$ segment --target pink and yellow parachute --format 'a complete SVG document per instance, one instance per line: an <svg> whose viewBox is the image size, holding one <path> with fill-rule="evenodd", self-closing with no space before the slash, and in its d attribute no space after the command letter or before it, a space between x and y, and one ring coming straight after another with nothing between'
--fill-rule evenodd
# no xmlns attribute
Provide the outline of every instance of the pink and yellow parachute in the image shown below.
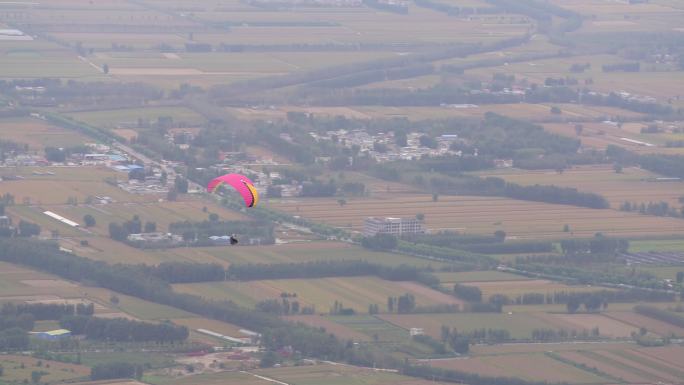
<svg viewBox="0 0 684 385"><path fill-rule="evenodd" d="M209 182L207 186L207 190L209 193L213 193L223 184L229 185L235 189L242 197L247 207L254 207L258 202L258 193L252 181L244 175L236 174L227 174L218 177Z"/></svg>

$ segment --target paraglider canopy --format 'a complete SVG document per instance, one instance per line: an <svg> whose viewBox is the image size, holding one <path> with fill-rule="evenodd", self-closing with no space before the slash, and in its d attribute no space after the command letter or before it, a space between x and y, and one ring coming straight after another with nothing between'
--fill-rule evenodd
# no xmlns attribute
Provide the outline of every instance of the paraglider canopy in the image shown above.
<svg viewBox="0 0 684 385"><path fill-rule="evenodd" d="M217 177L208 183L207 190L210 194L216 192L219 187L224 184L229 185L235 189L242 197L247 207L254 207L258 201L258 193L251 180L245 176L240 174L228 174Z"/></svg>

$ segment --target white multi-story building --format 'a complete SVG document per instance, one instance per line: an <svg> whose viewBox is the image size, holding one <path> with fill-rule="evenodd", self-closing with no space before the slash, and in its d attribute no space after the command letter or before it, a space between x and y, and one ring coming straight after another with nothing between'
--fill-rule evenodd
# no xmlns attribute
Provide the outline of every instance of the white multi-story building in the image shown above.
<svg viewBox="0 0 684 385"><path fill-rule="evenodd" d="M400 236L404 234L419 234L425 232L423 221L413 218L403 218L387 217L383 218L373 217L369 217L365 219L364 228L364 236L374 236L378 234L388 234Z"/></svg>

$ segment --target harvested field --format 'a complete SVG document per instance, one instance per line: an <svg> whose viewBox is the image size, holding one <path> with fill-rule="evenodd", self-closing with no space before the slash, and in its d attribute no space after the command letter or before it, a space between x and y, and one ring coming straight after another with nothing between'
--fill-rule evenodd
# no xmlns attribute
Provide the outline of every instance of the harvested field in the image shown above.
<svg viewBox="0 0 684 385"><path fill-rule="evenodd" d="M499 177L511 182L523 185L532 185L537 184L576 188L583 192L594 192L607 198L614 209L618 209L623 202L644 203L664 201L677 208L680 204L678 200L684 190L684 182L656 182L655 180L659 175L634 167L625 168L621 174L616 173L611 165L601 165L599 166L577 166L567 170L561 174L550 170L540 170L536 171L515 169L486 171L477 174L484 177Z"/></svg>
<svg viewBox="0 0 684 385"><path fill-rule="evenodd" d="M411 338L408 330L386 321L377 316L365 315L357 315L353 316L326 316L325 319L329 320L346 328L362 334L379 342L390 342L394 343L401 342L407 342Z"/></svg>
<svg viewBox="0 0 684 385"><path fill-rule="evenodd" d="M627 368L617 365L612 365L609 363L600 361L590 355L584 354L586 352L565 351L556 353L564 359L592 368L594 368L613 377L619 378L630 383L646 383L652 379L648 376L641 375Z"/></svg>
<svg viewBox="0 0 684 385"><path fill-rule="evenodd" d="M516 377L530 381L565 382L575 384L606 383L608 379L561 362L542 354L523 354L479 357L475 358L438 360L430 362L431 366L474 373L486 376Z"/></svg>
<svg viewBox="0 0 684 385"><path fill-rule="evenodd" d="M109 196L118 202L127 201L132 201L139 202L152 199L152 197L144 197L129 194L123 190L108 184L103 181L69 181L59 180L57 176L39 179L37 178L21 180L0 182L3 192L7 192L14 195L17 203L28 203L34 205L66 205L68 199L72 197L76 198L79 202L83 202L90 196Z"/></svg>
<svg viewBox="0 0 684 385"><path fill-rule="evenodd" d="M209 385L239 384L244 385L272 385L276 380L278 384L307 385L319 385L323 384L338 385L434 385L445 385L444 383L424 380L403 376L398 374L343 365L318 364L310 366L287 367L267 369L259 369L252 372L241 371L206 373L170 379L164 378L163 384L176 385L194 385L198 384Z"/></svg>
<svg viewBox="0 0 684 385"><path fill-rule="evenodd" d="M591 342L587 343L578 342L573 344L561 343L546 343L542 344L534 343L523 343L496 345L476 345L472 346L471 351L476 355L496 355L507 354L530 353L542 353L550 351L556 352L575 351L580 351L597 350L597 345ZM634 348L635 344L630 342L616 342L614 343L601 343L601 349L617 351Z"/></svg>
<svg viewBox="0 0 684 385"><path fill-rule="evenodd" d="M344 207L340 207L336 199L330 198L286 199L269 203L270 207L309 219L353 230L360 231L367 216L412 216L420 213L424 214L427 227L431 230L454 230L466 233L483 234L491 234L497 230L503 230L512 238L526 239L539 238L555 238L572 236L583 237L593 236L597 231L609 235L630 237L635 236L675 234L684 234L684 228L681 224L681 220L674 218L654 217L613 210L602 210L516 200L496 197L452 196L440 196L438 202L433 202L431 196L426 194L394 196L386 199L379 198L349 199ZM564 232L563 228L566 223L570 228L571 232Z"/></svg>
<svg viewBox="0 0 684 385"><path fill-rule="evenodd" d="M333 322L328 318L318 315L296 315L294 316L287 316L283 319L294 322L306 324L306 325L317 328L324 328L326 332L331 333L343 340L352 339L356 341L371 341L372 339L367 335L354 330L339 323Z"/></svg>
<svg viewBox="0 0 684 385"><path fill-rule="evenodd" d="M680 369L684 369L684 347L680 345L672 345L674 346L656 347L650 348L640 349L634 352L644 355L661 362L665 362Z"/></svg>
<svg viewBox="0 0 684 385"><path fill-rule="evenodd" d="M205 118L186 107L176 106L171 107L155 107L124 109L104 110L68 113L66 115L78 121L81 121L94 126L106 128L115 129L114 132L118 132L125 129L120 126L129 126L136 127L139 119L145 122L156 122L159 117L171 117L175 125L186 126L191 126L197 124L201 124L205 122ZM132 131L137 135L133 129Z"/></svg>
<svg viewBox="0 0 684 385"><path fill-rule="evenodd" d="M627 338L631 336L633 332L638 332L639 328L600 314L564 314L534 313L535 317L545 321L559 329L583 331L582 330L590 331L595 328L598 328L601 336L613 338Z"/></svg>
<svg viewBox="0 0 684 385"><path fill-rule="evenodd" d="M20 282L32 287L45 288L70 288L78 286L70 282L59 280L46 279L42 280L24 280Z"/></svg>
<svg viewBox="0 0 684 385"><path fill-rule="evenodd" d="M208 299L221 300L229 299L246 306L252 306L261 300L279 298L281 293L296 293L300 306L314 306L318 313L326 313L331 309L335 301L341 302L344 307L353 308L356 312L363 313L367 312L369 304L378 304L381 309L385 309L388 297L411 293L416 297L416 306L425 306L441 304L461 304L459 300L430 289L416 288L403 282L386 281L375 277L351 277L347 278L295 279L253 281L247 282L222 282L191 284L178 284L173 287L180 292L198 295Z"/></svg>
<svg viewBox="0 0 684 385"><path fill-rule="evenodd" d="M478 287L481 291L485 300L493 295L500 294L505 295L514 300L519 296L529 293L540 293L545 295L560 292L591 292L605 289L588 286L573 286L542 279L534 280L495 281L473 282L467 282L465 285Z"/></svg>
<svg viewBox="0 0 684 385"><path fill-rule="evenodd" d="M45 146L60 147L67 147L79 145L89 141L89 139L71 130L52 125L42 120L29 118L13 118L11 119L0 119L0 136L3 140L7 140L28 145L31 152L37 151L42 152Z"/></svg>
<svg viewBox="0 0 684 385"><path fill-rule="evenodd" d="M111 130L114 134L123 138L128 142L132 142L133 140L137 139L138 135L138 134L135 130L126 128L120 128L118 129L113 129Z"/></svg>
<svg viewBox="0 0 684 385"><path fill-rule="evenodd" d="M133 297L110 291L106 289L93 287L82 288L81 297L88 301L98 302L102 304L110 304L111 296L116 295L119 299L119 303L115 306L111 306L112 312L124 312L137 319L151 321L170 319L193 318L197 315L172 307L158 304Z"/></svg>
<svg viewBox="0 0 684 385"><path fill-rule="evenodd" d="M75 298L79 297L79 287L69 282L57 278L51 275L27 269L23 267L3 262L0 262L0 301L9 298L16 300L33 300L67 298Z"/></svg>
<svg viewBox="0 0 684 385"><path fill-rule="evenodd" d="M581 136L578 137L575 128L575 123L544 123L544 129L550 132L569 137L580 139L583 145L590 148L604 149L609 145L616 145L638 153L681 154L682 148L669 148L662 146L669 138L663 134L641 134L638 130L645 124L637 123L627 123L619 127L615 122L586 122L582 124L583 128ZM625 140L623 138L651 144L654 146L648 146Z"/></svg>
<svg viewBox="0 0 684 385"><path fill-rule="evenodd" d="M298 263L323 260L361 260L386 265L395 265L406 264L416 266L430 266L438 268L445 264L424 259L392 253L369 251L360 247L340 242L322 241L314 241L312 242L253 247L227 247L193 248L230 264L259 263L271 264L276 263ZM185 250L177 249L171 252L181 253Z"/></svg>
<svg viewBox="0 0 684 385"><path fill-rule="evenodd" d="M440 280L441 284L469 283L498 282L502 281L506 282L517 281L526 281L530 278L509 273L494 271L474 271L470 272L440 272L434 273Z"/></svg>
<svg viewBox="0 0 684 385"><path fill-rule="evenodd" d="M664 336L668 336L672 335L679 336L684 336L684 328L683 328L632 312L609 312L605 314L609 317L619 321L639 328L643 327L649 331Z"/></svg>
<svg viewBox="0 0 684 385"><path fill-rule="evenodd" d="M602 362L609 363L616 366L627 367L632 371L648 377L652 381L679 382L684 376L684 372L658 363L651 360L643 360L641 357L635 356L628 351L613 352L611 351L601 351L599 352L592 352L591 356Z"/></svg>
<svg viewBox="0 0 684 385"><path fill-rule="evenodd" d="M459 332L466 333L484 328L487 329L503 329L508 330L512 338L530 338L533 330L549 327L547 323L537 318L533 314L525 313L515 313L511 314L495 313L458 313L454 314L431 314L427 315L419 314L381 314L378 317L397 326L401 327L407 330L414 327L420 327L424 329L425 333L435 338L441 338L441 326L446 325L450 327L456 328Z"/></svg>

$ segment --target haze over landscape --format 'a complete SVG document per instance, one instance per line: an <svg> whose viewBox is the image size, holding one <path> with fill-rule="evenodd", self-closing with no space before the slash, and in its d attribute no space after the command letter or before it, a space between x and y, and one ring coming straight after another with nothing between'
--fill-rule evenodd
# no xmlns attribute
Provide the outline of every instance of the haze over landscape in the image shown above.
<svg viewBox="0 0 684 385"><path fill-rule="evenodd" d="M0 3L0 385L30 384L195 385L362 385L545 385L684 384L684 0L20 0Z"/></svg>

